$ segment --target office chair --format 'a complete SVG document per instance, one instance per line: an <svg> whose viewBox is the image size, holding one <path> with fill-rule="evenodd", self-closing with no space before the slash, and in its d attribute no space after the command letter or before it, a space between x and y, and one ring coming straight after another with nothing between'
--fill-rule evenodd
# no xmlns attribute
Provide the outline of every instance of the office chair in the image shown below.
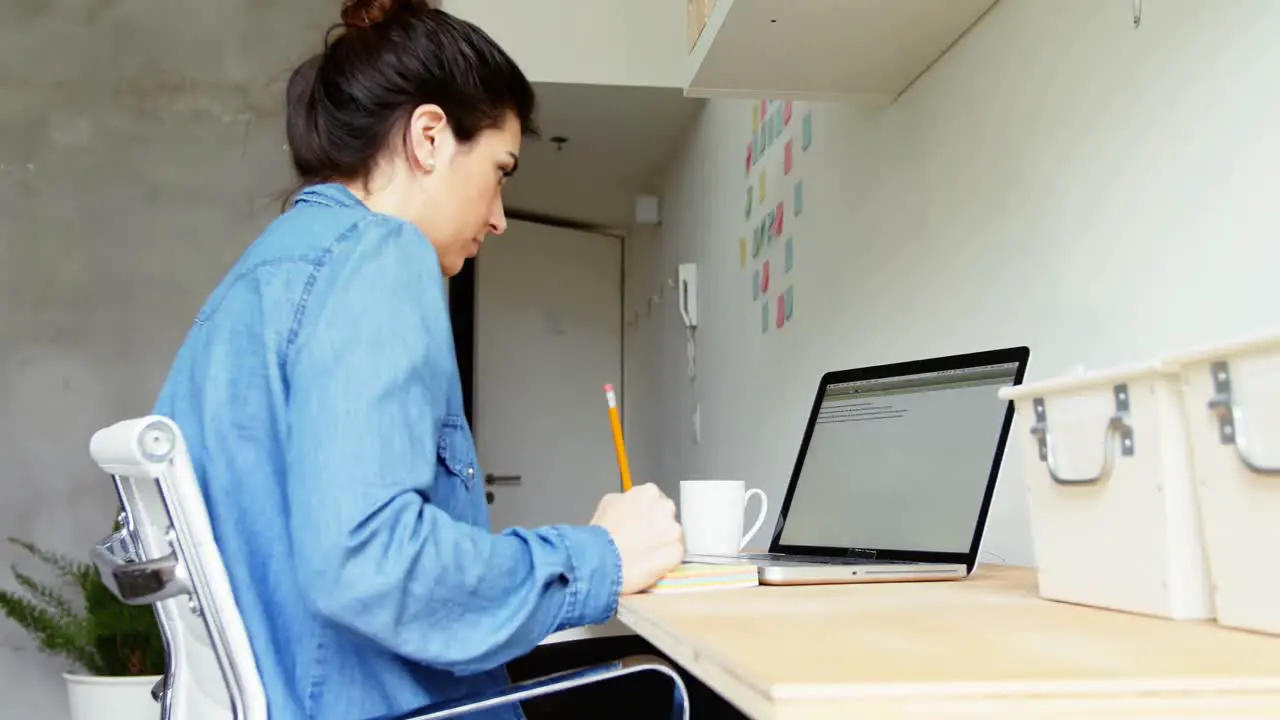
<svg viewBox="0 0 1280 720"><path fill-rule="evenodd" d="M152 693L161 706L161 720L268 720L267 700L243 622L239 613L181 431L175 422L160 415L119 422L94 433L89 448L94 461L114 480L121 507L119 529L96 545L90 554L106 586L125 604L154 606L166 648L167 670ZM411 712L378 719L355 718L351 720L430 720L464 717L468 714L639 672L659 672L674 682L672 720L690 718L686 685L669 663L653 656L633 656L621 660L568 671L519 683L480 696L428 705Z"/></svg>

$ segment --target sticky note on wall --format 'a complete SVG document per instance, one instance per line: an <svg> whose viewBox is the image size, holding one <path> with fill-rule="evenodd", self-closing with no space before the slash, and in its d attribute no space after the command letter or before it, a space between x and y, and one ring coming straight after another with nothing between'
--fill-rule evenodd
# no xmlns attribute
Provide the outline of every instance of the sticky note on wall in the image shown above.
<svg viewBox="0 0 1280 720"><path fill-rule="evenodd" d="M779 294L776 300L776 327L781 328L784 326L786 317L786 309L785 294Z"/></svg>
<svg viewBox="0 0 1280 720"><path fill-rule="evenodd" d="M745 267L748 259L748 251L747 240L745 236L741 236L739 240L740 260L740 267Z"/></svg>
<svg viewBox="0 0 1280 720"><path fill-rule="evenodd" d="M793 291L793 286L788 286L785 292L786 317L787 323L792 320L794 308Z"/></svg>
<svg viewBox="0 0 1280 720"><path fill-rule="evenodd" d="M790 175L792 171L794 162L793 149L793 139L788 139L785 144L784 151L784 175Z"/></svg>
<svg viewBox="0 0 1280 720"><path fill-rule="evenodd" d="M807 150L810 148L812 140L812 120L810 112L806 112L802 122L802 150Z"/></svg>
<svg viewBox="0 0 1280 720"><path fill-rule="evenodd" d="M793 243L793 238L788 237L785 244L784 267L784 272L790 273L792 271L794 258ZM745 248L744 250L744 263L745 261Z"/></svg>
<svg viewBox="0 0 1280 720"><path fill-rule="evenodd" d="M802 214L804 206L804 193L803 180L798 180L794 187L793 210L796 217L798 217Z"/></svg>
<svg viewBox="0 0 1280 720"><path fill-rule="evenodd" d="M789 100L784 103L783 118L784 126L789 125L791 121L793 112L793 102Z"/></svg>
<svg viewBox="0 0 1280 720"><path fill-rule="evenodd" d="M760 293L767 293L770 285L770 261L766 259L763 263L760 273Z"/></svg>

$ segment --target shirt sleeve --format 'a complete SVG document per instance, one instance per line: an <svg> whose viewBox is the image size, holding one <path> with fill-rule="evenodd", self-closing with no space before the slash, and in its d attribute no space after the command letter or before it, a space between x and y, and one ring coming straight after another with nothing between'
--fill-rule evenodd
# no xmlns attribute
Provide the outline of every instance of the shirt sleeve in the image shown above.
<svg viewBox="0 0 1280 720"><path fill-rule="evenodd" d="M604 622L615 614L621 585L621 563L608 531L595 526L556 526L494 533L453 519L430 502L437 473L439 435L450 383L458 381L438 256L417 229L383 216L370 216L340 240L298 309L295 340L288 350L287 459L288 525L305 602L319 614L417 663L463 674L486 671L524 654L555 630Z"/></svg>

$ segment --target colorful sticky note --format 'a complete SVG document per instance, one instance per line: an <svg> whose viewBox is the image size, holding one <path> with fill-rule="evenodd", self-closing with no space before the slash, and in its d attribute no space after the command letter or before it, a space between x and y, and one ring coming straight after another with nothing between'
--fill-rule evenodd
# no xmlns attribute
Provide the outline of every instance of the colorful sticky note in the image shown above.
<svg viewBox="0 0 1280 720"><path fill-rule="evenodd" d="M812 121L810 112L806 112L803 119L802 126L802 150L807 151L810 147L812 140Z"/></svg>
<svg viewBox="0 0 1280 720"><path fill-rule="evenodd" d="M753 187L749 184L747 187L747 192L745 212L745 217L749 219L753 209Z"/></svg>
<svg viewBox="0 0 1280 720"><path fill-rule="evenodd" d="M745 164L745 171L749 174L754 164L754 147L753 143L748 143Z"/></svg>
<svg viewBox="0 0 1280 720"><path fill-rule="evenodd" d="M758 257L764 245L764 236L761 230L761 226L758 225L754 231L752 250L752 257Z"/></svg>
<svg viewBox="0 0 1280 720"><path fill-rule="evenodd" d="M793 112L793 102L789 100L784 103L783 118L784 126L790 124Z"/></svg>
<svg viewBox="0 0 1280 720"><path fill-rule="evenodd" d="M793 267L793 260L794 256L793 247L793 238L788 237L785 244L784 267L784 272L790 273ZM745 238L743 241L743 260L745 263Z"/></svg>
<svg viewBox="0 0 1280 720"><path fill-rule="evenodd" d="M785 297L783 294L779 294L776 301L776 306L777 310L776 317L776 327L781 328L784 326L786 317L786 306Z"/></svg>
<svg viewBox="0 0 1280 720"><path fill-rule="evenodd" d="M781 113L775 112L773 116L773 131L774 139L776 140L780 138L782 134L784 125L783 124L783 119Z"/></svg>
<svg viewBox="0 0 1280 720"><path fill-rule="evenodd" d="M804 195L803 180L798 180L794 187L794 214L797 218L802 214L804 205Z"/></svg>
<svg viewBox="0 0 1280 720"><path fill-rule="evenodd" d="M773 218L772 237L780 237L783 233L785 211L783 201L779 201L773 213Z"/></svg>
<svg viewBox="0 0 1280 720"><path fill-rule="evenodd" d="M760 293L767 293L770 285L770 261L766 259L762 265L760 275Z"/></svg>
<svg viewBox="0 0 1280 720"><path fill-rule="evenodd" d="M794 160L793 151L793 139L788 139L785 144L784 151L784 175L788 175L792 172Z"/></svg>
<svg viewBox="0 0 1280 720"><path fill-rule="evenodd" d="M762 333L766 333L769 328L769 324L770 316L769 317L770 304L767 298L760 304L762 313L762 320L761 329Z"/></svg>
<svg viewBox="0 0 1280 720"><path fill-rule="evenodd" d="M786 315L786 319L789 323L792 320L794 307L793 294L793 286L788 286L785 292Z"/></svg>
<svg viewBox="0 0 1280 720"><path fill-rule="evenodd" d="M762 118L768 115L769 101L766 99L762 99L759 106L759 110Z"/></svg>
<svg viewBox="0 0 1280 720"><path fill-rule="evenodd" d="M747 240L745 236L741 236L739 240L740 260L740 267L745 267L747 262L748 252ZM790 257L790 247L788 244L788 260Z"/></svg>
<svg viewBox="0 0 1280 720"><path fill-rule="evenodd" d="M767 196L767 168L761 170L760 176L758 182L758 198L761 203L763 203Z"/></svg>
<svg viewBox="0 0 1280 720"><path fill-rule="evenodd" d="M761 116L760 107L756 105L753 105L752 122L752 132L754 133L758 131L760 126Z"/></svg>
<svg viewBox="0 0 1280 720"><path fill-rule="evenodd" d="M760 271L758 268L753 271L752 284L752 299L757 300L760 295Z"/></svg>

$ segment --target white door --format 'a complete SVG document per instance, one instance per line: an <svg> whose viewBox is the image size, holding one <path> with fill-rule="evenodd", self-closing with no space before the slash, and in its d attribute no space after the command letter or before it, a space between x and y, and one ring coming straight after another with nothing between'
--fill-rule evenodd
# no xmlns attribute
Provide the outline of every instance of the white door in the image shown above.
<svg viewBox="0 0 1280 720"><path fill-rule="evenodd" d="M495 496L490 507L494 532L513 526L531 527L561 523L587 524L603 494L619 490L620 481L603 388L609 382L621 389L622 355L621 333L622 241L615 238L523 222L512 222L505 235L488 238L479 256L476 271L475 360L473 426L481 467Z"/></svg>

